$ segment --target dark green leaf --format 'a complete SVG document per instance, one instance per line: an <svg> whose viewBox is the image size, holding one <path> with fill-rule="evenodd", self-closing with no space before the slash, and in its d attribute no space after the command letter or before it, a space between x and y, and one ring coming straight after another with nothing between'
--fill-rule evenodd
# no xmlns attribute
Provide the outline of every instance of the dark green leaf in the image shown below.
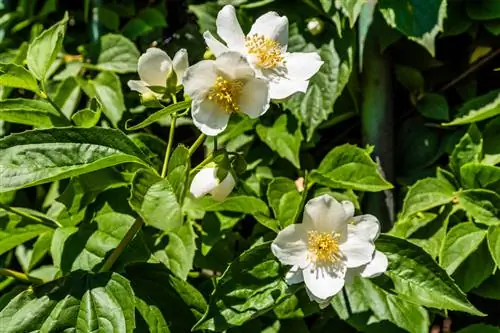
<svg viewBox="0 0 500 333"><path fill-rule="evenodd" d="M427 178L420 180L410 187L405 198L403 206L403 216L409 216L418 212L425 211L432 208L443 205L452 201L454 189L448 182L437 178Z"/></svg>
<svg viewBox="0 0 500 333"><path fill-rule="evenodd" d="M495 262L498 267L500 267L500 226L490 226L487 237L489 250L491 255Z"/></svg>
<svg viewBox="0 0 500 333"><path fill-rule="evenodd" d="M287 285L282 278L282 267L270 251L270 243L265 243L247 250L230 265L218 280L214 291L211 296L207 312L194 328L196 330L206 329L218 331L222 331L233 326L239 326L251 319L256 317L268 311L277 305L287 297Z"/></svg>
<svg viewBox="0 0 500 333"><path fill-rule="evenodd" d="M442 248L440 256L440 266L444 268L450 276L466 258L476 250L486 237L487 231L479 228L473 222L468 222L466 223L461 223L453 227L446 236L445 242Z"/></svg>
<svg viewBox="0 0 500 333"><path fill-rule="evenodd" d="M22 66L11 63L0 63L0 85L7 87L17 88L30 90L38 94L40 93L37 81L36 80L31 73Z"/></svg>
<svg viewBox="0 0 500 333"><path fill-rule="evenodd" d="M100 52L96 67L100 70L122 73L136 72L138 59L140 54L135 44L125 37L121 35L111 34L107 34L101 38Z"/></svg>
<svg viewBox="0 0 500 333"><path fill-rule="evenodd" d="M128 162L137 163L148 166L147 158L134 143L121 132L117 130L98 128L57 128L53 129L28 131L11 135L0 139L0 193L82 174L115 165Z"/></svg>
<svg viewBox="0 0 500 333"><path fill-rule="evenodd" d="M456 195L458 199L458 206L464 210L478 222L490 225L500 225L500 195L492 191L476 189L474 190L467 190L456 192Z"/></svg>
<svg viewBox="0 0 500 333"><path fill-rule="evenodd" d="M16 99L9 99L0 101L0 119L10 122L17 123L39 127L51 127L65 125L69 124L66 120L62 118L55 108L49 103L43 100L35 100L18 98Z"/></svg>
<svg viewBox="0 0 500 333"><path fill-rule="evenodd" d="M43 32L32 41L29 45L26 61L29 69L35 76L39 80L44 81L46 78L47 72L61 50L66 28L68 20L67 12L62 20Z"/></svg>
<svg viewBox="0 0 500 333"><path fill-rule="evenodd" d="M191 167L189 151L188 148L180 144L173 152L171 157L168 163L167 178L175 192L178 202L182 205L184 198L185 193L187 189L188 184L187 183L188 179L189 171Z"/></svg>
<svg viewBox="0 0 500 333"><path fill-rule="evenodd" d="M467 187L473 189L488 189L498 193L500 193L500 167L493 166L476 163L467 163L460 168L460 172L463 184Z"/></svg>
<svg viewBox="0 0 500 333"><path fill-rule="evenodd" d="M109 72L102 72L92 81L90 81L96 96L89 96L92 97L96 97L102 106L102 111L113 124L116 128L118 122L121 118L126 108L124 103L124 99L119 78L115 73Z"/></svg>
<svg viewBox="0 0 500 333"><path fill-rule="evenodd" d="M59 86L57 90L56 94L54 98L54 102L61 110L64 115L69 118L73 113L77 106L80 100L81 90L79 85L77 81L73 77L69 77L62 82Z"/></svg>
<svg viewBox="0 0 500 333"><path fill-rule="evenodd" d="M486 242L483 242L476 251L471 254L455 271L452 276L457 284L464 292L468 292L474 288L478 287L494 273L496 266L491 256Z"/></svg>
<svg viewBox="0 0 500 333"><path fill-rule="evenodd" d="M40 235L51 231L51 228L41 224L34 223L28 220L23 221L20 216L5 212L0 210L0 255L1 255L17 246L26 242Z"/></svg>
<svg viewBox="0 0 500 333"><path fill-rule="evenodd" d="M396 292L412 302L425 306L440 309L445 309L461 311L470 313L474 315L484 315L467 300L466 296L446 273L431 257L420 248L405 240L382 234L376 243L377 249L383 252L389 258L389 267L386 273L392 280L394 284Z"/></svg>
<svg viewBox="0 0 500 333"><path fill-rule="evenodd" d="M458 333L500 333L500 328L489 325L483 324L474 324L455 332Z"/></svg>
<svg viewBox="0 0 500 333"><path fill-rule="evenodd" d="M416 107L419 112L425 117L430 119L439 120L445 120L445 121L449 119L449 109L448 104L446 100L442 95L431 93L424 95L417 103Z"/></svg>
<svg viewBox="0 0 500 333"><path fill-rule="evenodd" d="M489 20L496 19L500 18L500 5L497 1L481 0L474 0L476 1L468 2L466 4L467 13L470 18L477 20Z"/></svg>
<svg viewBox="0 0 500 333"><path fill-rule="evenodd" d="M168 180L160 177L148 170L144 169L140 169L134 176L132 183L130 202L131 207L140 215L146 224L167 232L179 228L182 222L181 208L178 202L173 188Z"/></svg>
<svg viewBox="0 0 500 333"><path fill-rule="evenodd" d="M133 291L128 280L116 273L85 274L81 272L76 272L64 278L41 286L28 289L17 296L0 312L1 332L11 333L32 332L62 332L75 331L88 332L92 331L99 332L120 332L129 333L133 332L135 326L134 309L134 296Z"/></svg>
<svg viewBox="0 0 500 333"><path fill-rule="evenodd" d="M379 191L392 188L392 185L385 180L379 173L376 163L371 159L366 150L357 147L349 144L336 147L327 154L320 164L318 168L311 173L311 179L320 184L334 188L341 188L365 191Z"/></svg>
<svg viewBox="0 0 500 333"><path fill-rule="evenodd" d="M286 159L292 163L296 168L300 168L300 163L299 154L302 137L300 126L297 122L291 115L283 114L276 121L272 127L267 127L259 124L256 128L256 131L262 141L264 142L281 157Z"/></svg>
<svg viewBox="0 0 500 333"><path fill-rule="evenodd" d="M455 147L450 157L450 167L454 173L457 178L460 178L460 168L467 163L472 162L480 162L482 157L482 141L481 134L478 129L475 125L471 125L468 130L460 140L458 144Z"/></svg>
<svg viewBox="0 0 500 333"><path fill-rule="evenodd" d="M126 268L127 277L131 280L132 287L136 295L136 306L142 316L149 325L150 328L155 325L153 316L161 318L168 325L167 329L162 328L155 332L162 333L166 332L179 333L189 332L196 322L206 310L207 305L205 300L198 290L186 282L178 278L163 266L158 264L155 265L151 264L139 263L131 265Z"/></svg>
<svg viewBox="0 0 500 333"><path fill-rule="evenodd" d="M496 116L500 114L500 90L496 90L488 93L484 95L474 98L466 102L458 111L459 116L452 121L442 125L448 126L469 124Z"/></svg>
<svg viewBox="0 0 500 333"><path fill-rule="evenodd" d="M275 218L277 218L280 222L281 227L283 228L292 223L294 223L294 217L301 208L300 205L302 196L298 191L294 181L283 177L279 177L274 179L269 183L267 193L268 202L273 210Z"/></svg>

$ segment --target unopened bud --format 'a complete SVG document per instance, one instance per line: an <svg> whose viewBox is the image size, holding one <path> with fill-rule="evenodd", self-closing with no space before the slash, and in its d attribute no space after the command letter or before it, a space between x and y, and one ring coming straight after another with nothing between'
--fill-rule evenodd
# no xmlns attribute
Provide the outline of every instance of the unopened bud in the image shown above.
<svg viewBox="0 0 500 333"><path fill-rule="evenodd" d="M316 35L320 34L323 31L324 27L324 23L321 19L317 18L312 18L314 19L309 20L307 24L307 28L310 33L315 36Z"/></svg>
<svg viewBox="0 0 500 333"><path fill-rule="evenodd" d="M157 98L157 96L152 92L147 92L141 95L141 102L144 106L149 107L161 107L161 105Z"/></svg>

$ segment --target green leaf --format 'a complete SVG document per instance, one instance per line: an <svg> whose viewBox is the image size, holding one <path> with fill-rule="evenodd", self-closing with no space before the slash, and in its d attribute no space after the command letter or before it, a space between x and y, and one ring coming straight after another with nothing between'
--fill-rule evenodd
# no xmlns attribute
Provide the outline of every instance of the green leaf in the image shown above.
<svg viewBox="0 0 500 333"><path fill-rule="evenodd" d="M125 125L125 128L130 131L141 129L163 118L164 117L176 112L187 109L191 106L191 101L187 100L173 104L172 104L154 113L149 116L143 121L133 126L129 126L128 121Z"/></svg>
<svg viewBox="0 0 500 333"><path fill-rule="evenodd" d="M490 253L495 262L498 268L499 267L500 269L500 226L490 226L488 230L487 240Z"/></svg>
<svg viewBox="0 0 500 333"><path fill-rule="evenodd" d="M280 304L276 306L273 310L274 313L278 319L286 319L303 318L315 313L319 312L320 309L317 303L311 301L308 296L305 288L299 290L296 294L291 294Z"/></svg>
<svg viewBox="0 0 500 333"><path fill-rule="evenodd" d="M61 110L64 115L69 118L73 113L77 106L80 100L81 91L80 87L78 83L74 77L69 77L62 82L59 86L57 90L56 94L54 98L54 102Z"/></svg>
<svg viewBox="0 0 500 333"><path fill-rule="evenodd" d="M195 288L188 283L177 277L162 265L158 264L153 264L137 263L126 267L126 275L131 281L132 287L136 296L136 306L140 314L150 326L156 326L154 317L160 318L169 325L167 329L156 330L159 333L167 332L176 333L182 333L189 332L196 322L201 318L202 314L206 311L207 305L203 295Z"/></svg>
<svg viewBox="0 0 500 333"><path fill-rule="evenodd" d="M462 182L466 187L474 189L488 189L498 193L500 193L500 167L493 166L472 162L474 163L468 163L464 165L460 168L460 173L462 178Z"/></svg>
<svg viewBox="0 0 500 333"><path fill-rule="evenodd" d="M346 290L349 297L349 302L353 312L364 312L364 308L357 309L357 303L363 303L364 306L368 306L373 312L377 319L389 321L408 332L417 333L427 333L430 325L427 311L422 307L412 303L397 295L394 295L379 287L368 279L364 279L356 276L350 284L346 286Z"/></svg>
<svg viewBox="0 0 500 333"><path fill-rule="evenodd" d="M39 236L34 245L30 255L30 259L28 265L28 271L31 271L45 256L49 252L52 239L54 231L50 230L45 232Z"/></svg>
<svg viewBox="0 0 500 333"><path fill-rule="evenodd" d="M449 120L449 109L447 101L443 96L438 94L432 93L428 93L418 100L416 107L418 111L425 117L430 119L439 120Z"/></svg>
<svg viewBox="0 0 500 333"><path fill-rule="evenodd" d="M191 168L189 149L183 145L179 145L173 152L168 163L167 178L175 192L178 202L182 205L184 200L184 196L187 190L188 184L187 185L189 172Z"/></svg>
<svg viewBox="0 0 500 333"><path fill-rule="evenodd" d="M141 169L136 172L132 181L132 187L130 201L131 206L141 217L146 224L168 232L180 227L182 220L181 208L178 202L173 188L168 180L160 177L148 170Z"/></svg>
<svg viewBox="0 0 500 333"><path fill-rule="evenodd" d="M131 209L127 207L127 198L129 191L127 186L109 190L99 195L97 201L87 215L93 216L92 221L85 221L77 227L72 226L56 229L51 244L51 252L54 264L64 273L78 270L93 271L100 269L105 259L118 245L134 222L135 218ZM115 265L116 269L132 261L145 261L149 259L151 254L140 232L128 245Z"/></svg>
<svg viewBox="0 0 500 333"><path fill-rule="evenodd" d="M341 94L349 79L353 64L353 55L352 46L347 39L354 37L346 33L344 37L346 40L339 39L338 46L348 45L346 50L341 54L337 51L333 40L323 45L318 52L324 62L319 71L311 79L305 95L300 93L288 99L285 106L291 110L297 119L307 127L307 141L311 140L316 128L334 112L334 103ZM302 49L293 51L304 51ZM308 48L306 51L313 51Z"/></svg>
<svg viewBox="0 0 500 333"><path fill-rule="evenodd" d="M300 162L299 153L302 140L302 134L300 129L300 125L291 115L283 114L275 122L272 127L267 127L259 124L256 128L256 131L260 139L281 157L286 159L292 163L296 168L300 168Z"/></svg>
<svg viewBox="0 0 500 333"><path fill-rule="evenodd" d="M96 96L89 96L92 97L96 97L102 107L102 111L115 127L121 118L126 108L119 78L115 73L109 72L100 72L93 81L90 81Z"/></svg>
<svg viewBox="0 0 500 333"><path fill-rule="evenodd" d="M457 333L500 333L500 328L489 325L483 324L475 324L468 326L456 332Z"/></svg>
<svg viewBox="0 0 500 333"><path fill-rule="evenodd" d="M500 18L500 5L497 1L481 0L475 0L477 1L467 2L466 5L467 13L469 17L475 20L491 20Z"/></svg>
<svg viewBox="0 0 500 333"><path fill-rule="evenodd" d="M468 190L460 191L455 193L458 199L458 207L464 210L476 220L477 222L489 225L500 225L500 195L492 191L477 189L473 190Z"/></svg>
<svg viewBox="0 0 500 333"><path fill-rule="evenodd" d="M0 139L0 192L4 192L45 183L86 173L118 164L130 162L148 166L147 158L133 142L121 132L117 130L98 128L55 128L51 129L27 131L22 133L17 133Z"/></svg>
<svg viewBox="0 0 500 333"><path fill-rule="evenodd" d="M388 25L400 31L410 39L422 45L428 50L430 54L434 56L435 52L435 47L434 42L435 38L439 32L443 31L443 22L446 15L446 0L410 0L406 1L394 0L379 0L380 10Z"/></svg>
<svg viewBox="0 0 500 333"><path fill-rule="evenodd" d="M266 242L248 250L230 264L224 273L217 281L215 289L211 295L208 308L202 319L195 325L194 330L206 329L216 331L222 331L233 326L239 326L273 308L287 297L287 285L282 278L283 274L282 267L270 250L270 243Z"/></svg>
<svg viewBox="0 0 500 333"><path fill-rule="evenodd" d="M196 207L196 208L205 210L206 211L212 211L216 212L219 211L238 212L252 215L257 214L269 215L269 211L266 203L259 199L255 197L249 196L239 195L237 196L231 196L227 198L222 202L214 200L209 196L205 196L190 203Z"/></svg>
<svg viewBox="0 0 500 333"><path fill-rule="evenodd" d="M150 249L156 259L162 263L180 278L186 279L193 266L193 262L196 250L196 236L194 232L192 223L188 221L184 223L176 229L169 232L153 238L155 244L150 246Z"/></svg>
<svg viewBox="0 0 500 333"><path fill-rule="evenodd" d="M466 223L461 223L453 227L446 236L445 242L442 248L440 256L440 266L444 268L449 275L451 275L465 259L477 249L486 237L487 231L478 227L473 222L468 222Z"/></svg>
<svg viewBox="0 0 500 333"><path fill-rule="evenodd" d="M61 50L68 20L67 12L63 19L48 29L44 31L32 41L29 45L26 61L28 68L38 80L45 81L47 72Z"/></svg>
<svg viewBox="0 0 500 333"><path fill-rule="evenodd" d="M385 254L389 260L389 266L386 273L393 281L396 292L401 296L417 304L438 309L444 309L461 311L476 315L484 315L467 300L466 296L446 273L431 257L420 248L405 240L385 235L381 235L376 243L377 249Z"/></svg>
<svg viewBox="0 0 500 333"><path fill-rule="evenodd" d="M109 71L119 73L125 73L136 72L138 60L140 54L134 43L122 35L112 34L106 34L101 39L100 50L101 50L98 58L96 68L103 71Z"/></svg>
<svg viewBox="0 0 500 333"><path fill-rule="evenodd" d="M36 127L50 127L67 125L67 121L63 119L54 107L49 103L43 100L38 100L15 98L17 99L7 99L0 102L0 119L4 120L9 122L35 126Z"/></svg>
<svg viewBox="0 0 500 333"><path fill-rule="evenodd" d="M495 90L486 94L472 99L466 102L463 106L459 108L458 112L459 116L449 123L445 123L442 125L447 126L462 125L476 122L496 116L500 114L500 90Z"/></svg>
<svg viewBox="0 0 500 333"><path fill-rule="evenodd" d="M297 213L301 209L300 205L302 196L298 191L295 182L289 178L279 177L274 179L269 183L267 191L267 197L269 204L273 210L275 216L280 222L281 227L283 228L292 223L294 223L294 218Z"/></svg>
<svg viewBox="0 0 500 333"><path fill-rule="evenodd" d="M482 141L481 134L478 129L475 125L471 125L468 130L460 140L459 142L455 147L450 157L450 167L453 171L457 178L460 178L460 168L465 164L471 162L480 162L482 155Z"/></svg>
<svg viewBox="0 0 500 333"><path fill-rule="evenodd" d="M37 81L29 71L24 67L16 64L10 63L0 63L0 86L24 89L32 91L39 95L40 92Z"/></svg>
<svg viewBox="0 0 500 333"><path fill-rule="evenodd" d="M101 107L100 109L99 107L97 111L87 108L80 110L75 113L71 116L71 120L75 123L75 125L86 128L88 128L96 126L100 118L101 114Z"/></svg>
<svg viewBox="0 0 500 333"><path fill-rule="evenodd" d="M1 332L64 332L73 331L88 332L92 331L99 332L123 332L129 333L133 332L135 326L134 309L134 294L129 282L126 278L116 273L86 274L82 272L75 272L66 277L38 287L33 287L19 294L0 312Z"/></svg>
<svg viewBox="0 0 500 333"><path fill-rule="evenodd" d="M486 279L479 287L476 288L471 292L482 297L488 299L500 300L500 271L497 269L495 273Z"/></svg>
<svg viewBox="0 0 500 333"><path fill-rule="evenodd" d="M8 214L4 211L0 211L0 255L1 255L21 244L22 244L34 238L52 230L50 228L44 225L33 223L33 221L22 219L19 215Z"/></svg>
<svg viewBox="0 0 500 333"><path fill-rule="evenodd" d="M423 92L425 85L424 77L420 71L412 67L401 65L395 65L395 74L397 79L407 90L413 94L417 95Z"/></svg>
<svg viewBox="0 0 500 333"><path fill-rule="evenodd" d="M487 242L483 242L476 251L471 254L457 269L452 276L455 281L464 292L468 292L477 287L478 287L494 273L496 267L495 263L491 257L488 247Z"/></svg>
<svg viewBox="0 0 500 333"><path fill-rule="evenodd" d="M420 180L408 189L403 205L403 216L409 216L429 209L447 204L453 200L453 192L455 189L451 184L446 181L436 178L426 178Z"/></svg>
<svg viewBox="0 0 500 333"><path fill-rule="evenodd" d="M367 151L349 144L336 147L327 154L320 164L318 168L311 173L311 179L315 182L330 187L374 192L392 188L392 185L383 178L378 171L377 165L370 157Z"/></svg>
<svg viewBox="0 0 500 333"><path fill-rule="evenodd" d="M419 229L425 226L435 219L438 215L431 213L422 213L418 214L414 214L407 216L402 217L395 222L392 228L389 232L389 234L398 237L407 239L409 237Z"/></svg>
<svg viewBox="0 0 500 333"><path fill-rule="evenodd" d="M367 0L335 0L335 4L336 8L341 10L344 15L348 17L350 23L350 27L352 28L356 22L357 18L359 15L361 11L362 6L369 1ZM325 9L326 13L327 12L329 11Z"/></svg>

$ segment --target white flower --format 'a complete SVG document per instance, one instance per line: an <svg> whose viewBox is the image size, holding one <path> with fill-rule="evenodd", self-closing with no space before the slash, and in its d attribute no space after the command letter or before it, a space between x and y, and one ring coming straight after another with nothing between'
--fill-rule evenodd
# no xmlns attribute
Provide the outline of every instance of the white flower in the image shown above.
<svg viewBox="0 0 500 333"><path fill-rule="evenodd" d="M210 167L212 168L205 168L199 171L194 177L190 187L190 191L194 197L198 198L207 194L210 193L215 200L222 201L231 193L235 186L235 180L230 172L228 172L226 178L221 182L217 177L217 168Z"/></svg>
<svg viewBox="0 0 500 333"><path fill-rule="evenodd" d="M152 47L140 56L138 62L138 73L141 80L129 80L128 83L129 88L142 94L151 93L160 98L161 94L153 92L148 86L153 86L166 87L167 81L173 70L175 72L177 79L177 85L182 84L182 78L188 66L188 58L186 49L181 49L177 52L172 60L167 53L160 49Z"/></svg>
<svg viewBox="0 0 500 333"><path fill-rule="evenodd" d="M223 131L227 126L230 115L234 112L242 112L255 119L267 111L270 101L267 81L255 77L255 73L246 60L238 52L227 52L222 54L215 60L203 60L187 69L183 79L185 92L191 97L193 122L204 134L214 136Z"/></svg>
<svg viewBox="0 0 500 333"><path fill-rule="evenodd" d="M219 12L216 20L217 34L226 42L226 46L214 38L210 32L205 32L204 37L207 44L216 57L228 50L240 52L246 56L250 64L256 71L258 77L264 78L270 82L270 99L283 99L297 92L305 92L310 79L319 69L323 63L318 53L287 53L288 39L288 18L279 16L276 12L269 12L259 17L252 26L250 32L245 36L237 19L234 7L226 4Z"/></svg>
<svg viewBox="0 0 500 333"><path fill-rule="evenodd" d="M284 264L293 266L286 276L288 284L304 282L310 298L319 303L320 307L327 305L330 299L343 288L347 271L356 268L366 273L383 271L381 265L377 257L374 242L379 233L379 224L377 218L371 215L354 216L354 205L348 201L339 202L329 195L323 195L309 201L304 208L303 223L290 225L281 231L271 245L271 249L274 255Z"/></svg>

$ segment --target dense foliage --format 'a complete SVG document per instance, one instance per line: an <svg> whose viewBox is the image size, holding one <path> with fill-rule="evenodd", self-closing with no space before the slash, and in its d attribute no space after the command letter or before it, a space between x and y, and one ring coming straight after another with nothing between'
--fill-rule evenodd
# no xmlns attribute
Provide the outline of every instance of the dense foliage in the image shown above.
<svg viewBox="0 0 500 333"><path fill-rule="evenodd" d="M253 332L409 332L413 333L440 332L487 333L500 333L500 91L500 2L493 0L285 0L154 1L114 0L56 1L1 0L0 5L0 333L49 332ZM185 48L191 64L222 57L205 45L204 32L217 36L217 14L226 5L233 5L244 33L249 31L258 17L272 10L288 18L288 52L306 52L319 55L323 63L304 91L274 101L255 117L232 111L227 128L212 134L195 119L196 93L182 87L188 77L173 67L164 85L149 84L135 92L129 80L138 80L138 59L152 45L172 56ZM387 271L373 278L352 273L335 297L318 300L303 283L289 285L289 268L272 248L289 227L306 220L308 204L319 197L330 199L380 222L382 233L369 239L388 260ZM214 183L228 179L236 185L223 194L200 189L209 178L198 178L210 167L215 168Z"/></svg>

